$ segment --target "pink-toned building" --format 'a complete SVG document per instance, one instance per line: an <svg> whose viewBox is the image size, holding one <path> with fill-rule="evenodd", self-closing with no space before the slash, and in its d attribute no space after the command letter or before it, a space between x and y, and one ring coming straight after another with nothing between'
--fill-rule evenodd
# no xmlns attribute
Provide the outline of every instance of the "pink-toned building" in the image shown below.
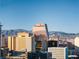
<svg viewBox="0 0 79 59"><path fill-rule="evenodd" d="M45 51L47 50L47 43L49 35L48 37L48 31L47 24L36 24L33 28L32 30L36 44L34 45L35 47L35 49L39 49Z"/></svg>
<svg viewBox="0 0 79 59"><path fill-rule="evenodd" d="M35 36L36 35L37 36L42 35L44 40L48 40L48 31L47 24L36 24L33 28L32 30Z"/></svg>

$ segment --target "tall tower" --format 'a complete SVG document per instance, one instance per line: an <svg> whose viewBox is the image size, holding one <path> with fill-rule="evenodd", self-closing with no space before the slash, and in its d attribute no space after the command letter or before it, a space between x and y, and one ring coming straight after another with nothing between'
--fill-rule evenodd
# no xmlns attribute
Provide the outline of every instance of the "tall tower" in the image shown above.
<svg viewBox="0 0 79 59"><path fill-rule="evenodd" d="M33 28L32 30L36 44L34 45L35 47L34 46L35 50L36 51L47 51L47 43L49 35L48 36L48 31L47 24L36 24ZM33 41L33 43L34 43L34 42Z"/></svg>
<svg viewBox="0 0 79 59"><path fill-rule="evenodd" d="M48 36L49 38L48 31L47 24L36 24L33 28L32 30L34 35L37 36L43 35L42 36L43 38L41 39L48 41ZM38 40L38 39L37 38L37 40Z"/></svg>
<svg viewBox="0 0 79 59"><path fill-rule="evenodd" d="M2 24L0 22L0 47L2 47L2 32L1 34L2 30Z"/></svg>

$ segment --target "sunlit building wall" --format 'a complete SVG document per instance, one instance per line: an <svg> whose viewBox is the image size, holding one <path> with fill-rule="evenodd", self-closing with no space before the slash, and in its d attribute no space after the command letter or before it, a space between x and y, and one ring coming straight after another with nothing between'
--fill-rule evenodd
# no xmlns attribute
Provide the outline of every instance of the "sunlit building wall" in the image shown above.
<svg viewBox="0 0 79 59"><path fill-rule="evenodd" d="M16 37L14 36L8 36L8 46L9 50L15 50L16 46ZM15 41L15 42L14 43L14 41Z"/></svg>
<svg viewBox="0 0 79 59"><path fill-rule="evenodd" d="M9 36L8 39L8 46L9 50L22 51L31 51L32 49L32 37L30 37L30 34L25 32L19 32L19 34L18 32L16 36Z"/></svg>
<svg viewBox="0 0 79 59"><path fill-rule="evenodd" d="M75 46L78 47L79 47L79 37L76 37L74 41L75 42Z"/></svg>
<svg viewBox="0 0 79 59"><path fill-rule="evenodd" d="M75 48L76 52L75 50L76 54L78 54L79 56L79 37L77 37L74 39L74 44Z"/></svg>
<svg viewBox="0 0 79 59"><path fill-rule="evenodd" d="M54 59L68 59L68 48L66 47L48 47L48 52L49 52L53 55L49 58Z"/></svg>

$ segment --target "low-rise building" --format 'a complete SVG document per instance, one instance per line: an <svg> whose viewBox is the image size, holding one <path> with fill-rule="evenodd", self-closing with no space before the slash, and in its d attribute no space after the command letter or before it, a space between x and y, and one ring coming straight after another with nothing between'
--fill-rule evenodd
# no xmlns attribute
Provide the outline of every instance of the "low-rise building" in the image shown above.
<svg viewBox="0 0 79 59"><path fill-rule="evenodd" d="M48 47L48 52L52 54L50 58L48 57L50 59L68 59L68 51L67 47Z"/></svg>

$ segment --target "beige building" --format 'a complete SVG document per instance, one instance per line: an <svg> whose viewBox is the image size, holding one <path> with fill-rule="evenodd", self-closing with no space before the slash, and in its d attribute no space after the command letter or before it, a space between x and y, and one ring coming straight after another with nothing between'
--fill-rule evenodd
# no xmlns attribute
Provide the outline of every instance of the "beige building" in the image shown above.
<svg viewBox="0 0 79 59"><path fill-rule="evenodd" d="M68 59L68 49L65 47L49 47L48 50L48 52L52 54L52 57L51 55L50 59ZM48 56L48 58L49 58L49 57Z"/></svg>
<svg viewBox="0 0 79 59"><path fill-rule="evenodd" d="M78 54L79 56L79 37L77 37L74 39L74 43L76 51Z"/></svg>
<svg viewBox="0 0 79 59"><path fill-rule="evenodd" d="M20 51L27 51L25 50L30 51L32 50L32 36L31 38L30 33L24 32L19 32L19 34L18 32L16 36L8 36L8 46L9 50Z"/></svg>
<svg viewBox="0 0 79 59"><path fill-rule="evenodd" d="M74 40L74 45L77 47L79 47L79 37L76 37Z"/></svg>

